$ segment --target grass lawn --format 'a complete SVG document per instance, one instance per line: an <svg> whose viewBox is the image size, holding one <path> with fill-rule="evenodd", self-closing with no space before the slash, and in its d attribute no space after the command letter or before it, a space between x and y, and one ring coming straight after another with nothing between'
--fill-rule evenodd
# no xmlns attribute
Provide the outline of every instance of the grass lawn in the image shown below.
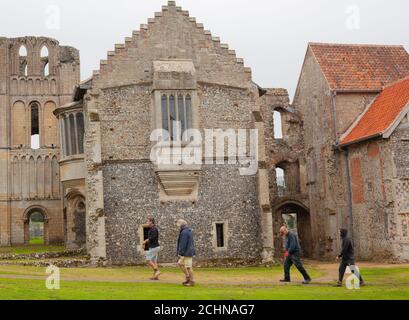
<svg viewBox="0 0 409 320"><path fill-rule="evenodd" d="M32 245L44 245L44 238L42 237L36 237L31 239L30 238L29 244Z"/></svg>
<svg viewBox="0 0 409 320"><path fill-rule="evenodd" d="M308 269L315 281L311 286L302 286L300 277L294 269L294 283L282 285L277 282L282 275L282 269L278 266L270 268L222 268L196 269L197 286L193 288L186 288L180 285L183 278L180 272L175 268L164 268L161 282L150 282L145 280L152 274L146 268L140 267L108 268L84 268L60 269L61 275L60 290L48 290L45 286L45 268L14 266L0 266L0 299L84 299L88 300L101 299L141 299L154 300L158 299L171 300L201 299L206 300L230 300L253 299L258 300L289 299L293 300L314 299L339 300L388 299L409 299L409 266L369 266L361 268L368 285L358 290L331 287L336 276L336 265L329 265L322 267L318 264L308 265Z"/></svg>
<svg viewBox="0 0 409 320"><path fill-rule="evenodd" d="M62 252L66 249L65 248L64 246L46 246L42 244L30 243L30 245L23 246L5 247L0 247L0 255L3 254L22 254L41 253L58 252Z"/></svg>

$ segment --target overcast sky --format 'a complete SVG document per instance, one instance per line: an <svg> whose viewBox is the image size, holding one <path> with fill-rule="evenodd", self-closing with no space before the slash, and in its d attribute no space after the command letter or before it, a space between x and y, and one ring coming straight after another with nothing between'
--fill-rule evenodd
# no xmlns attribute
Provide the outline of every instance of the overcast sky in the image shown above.
<svg viewBox="0 0 409 320"><path fill-rule="evenodd" d="M364 43L377 44L403 44L409 51L409 0L357 0L345 1L311 0L180 0L176 3L180 5L216 36L236 50L237 56L245 59L245 65L252 68L254 81L265 87L283 87L288 89L291 97L293 96L308 42ZM155 11L160 11L166 0L19 0L2 0L0 4L0 36L13 37L28 35L54 37L62 44L74 46L81 51L81 79L89 77L94 69L99 69L99 59L105 59L107 51L113 49L115 43L123 43L126 36L131 36L132 30L138 30Z"/></svg>

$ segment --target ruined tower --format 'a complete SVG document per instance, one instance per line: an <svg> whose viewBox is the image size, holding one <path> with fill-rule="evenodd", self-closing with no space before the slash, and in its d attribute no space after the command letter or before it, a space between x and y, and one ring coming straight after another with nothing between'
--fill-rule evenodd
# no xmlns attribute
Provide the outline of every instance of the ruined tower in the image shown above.
<svg viewBox="0 0 409 320"><path fill-rule="evenodd" d="M56 40L42 37L0 38L0 245L16 245L30 243L31 216L36 213L36 221L42 223L42 235L44 244L59 243L64 242L64 219L60 199L59 158L59 141L56 117L52 114L56 107L70 101L73 88L80 80L79 51L71 47L61 46Z"/></svg>

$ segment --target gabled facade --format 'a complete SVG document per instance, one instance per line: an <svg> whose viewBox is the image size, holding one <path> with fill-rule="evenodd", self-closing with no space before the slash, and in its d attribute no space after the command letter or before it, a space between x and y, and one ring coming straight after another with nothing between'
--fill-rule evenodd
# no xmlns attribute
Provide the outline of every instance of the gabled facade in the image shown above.
<svg viewBox="0 0 409 320"><path fill-rule="evenodd" d="M347 150L349 167L351 174L353 222L354 228L358 234L359 230L366 230L369 223L371 232L367 235L358 235L357 239L363 239L374 246L378 245L376 239L381 239L389 245L384 255L400 261L409 260L409 208L408 204L409 194L408 188L409 168L409 77L385 87L372 103L343 136L340 144L343 149ZM383 216L383 220L378 219Z"/></svg>
<svg viewBox="0 0 409 320"><path fill-rule="evenodd" d="M146 220L151 216L157 220L161 234L161 262L174 262L178 230L175 224L179 218L187 219L195 234L198 259L204 261L224 261L267 262L272 260L274 250L271 205L269 195L269 164L266 156L264 120L262 114L262 95L266 93L252 81L251 72L227 45L223 44L185 11L171 2L166 6L122 44L117 44L90 80L77 87L73 102L55 111L62 125L70 112L76 113L79 106L85 115L84 168L75 170L78 158L63 160L68 172L76 172L78 176L62 173L64 202L68 217L76 217L75 204L71 205L73 194L86 199L87 214L86 229L88 250L94 261L102 261L111 264L143 263L145 252L141 245L146 235ZM239 143L234 136L240 130L252 131L258 129L255 145L244 139L247 150L242 156L234 154L233 161L225 159L228 153L220 153L216 146L210 154L205 152L209 138L205 131L212 130L224 132L229 141L229 147L222 141L222 152ZM198 163L188 164L183 161L162 164L154 158L167 153L186 149L189 144L193 153L199 154ZM256 170L251 174L243 174L241 160L249 152ZM203 140L192 139L181 134L193 129L201 136ZM155 130L166 130L159 144L155 140ZM181 128L173 127L175 120L180 123ZM63 134L62 141L73 141ZM75 231L71 238L77 238Z"/></svg>
<svg viewBox="0 0 409 320"><path fill-rule="evenodd" d="M396 46L315 44L311 43L308 48L293 103L294 108L303 120L303 144L306 167L305 180L308 191L314 249L314 257L332 257L339 248L338 228L345 227L352 231L359 258L374 259L378 257L398 257L390 249L391 244L389 235L394 222L394 212L383 206L386 201L385 186L363 179L362 170L370 170L367 166L356 161L351 166L349 156L341 147L341 138L357 120L382 90L384 86L409 75L409 56L403 47ZM356 211L356 204L364 201L372 204L371 209L364 213ZM378 164L382 170L393 170L392 162ZM377 154L377 161L386 161L386 154ZM377 172L367 173L367 177L381 175L378 167ZM355 216L366 217L360 223L356 222ZM387 189L390 199L393 194L392 189ZM369 153L373 155L372 149Z"/></svg>

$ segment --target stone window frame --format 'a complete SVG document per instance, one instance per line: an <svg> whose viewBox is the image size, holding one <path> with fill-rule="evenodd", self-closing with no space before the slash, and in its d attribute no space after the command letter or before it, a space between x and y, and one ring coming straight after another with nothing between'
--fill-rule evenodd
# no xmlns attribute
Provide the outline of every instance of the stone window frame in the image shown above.
<svg viewBox="0 0 409 320"><path fill-rule="evenodd" d="M168 97L168 107L169 105L169 98L172 94L175 98L175 102L176 110L178 107L178 98L181 94L184 98L189 95L191 99L191 110L192 124L190 129L199 129L199 104L200 106L197 90L187 89L179 89L171 90L165 89L167 90L155 90L153 99L154 121L154 129L163 129L162 101L163 94Z"/></svg>
<svg viewBox="0 0 409 320"><path fill-rule="evenodd" d="M85 150L84 146L85 142L85 120L83 110L77 109L62 114L59 116L60 136L60 141L62 158L76 157L84 155ZM73 123L69 119L73 117ZM80 138L80 134L82 134L82 138ZM72 123L75 128L72 128ZM82 147L80 144L82 141Z"/></svg>
<svg viewBox="0 0 409 320"><path fill-rule="evenodd" d="M227 251L229 247L228 242L229 244L229 222L226 220L222 221L214 221L212 224L212 228L211 232L212 236L212 244L214 251L219 252L225 252ZM224 246L225 247L218 247L217 238L217 225L219 225L222 224L223 226Z"/></svg>

